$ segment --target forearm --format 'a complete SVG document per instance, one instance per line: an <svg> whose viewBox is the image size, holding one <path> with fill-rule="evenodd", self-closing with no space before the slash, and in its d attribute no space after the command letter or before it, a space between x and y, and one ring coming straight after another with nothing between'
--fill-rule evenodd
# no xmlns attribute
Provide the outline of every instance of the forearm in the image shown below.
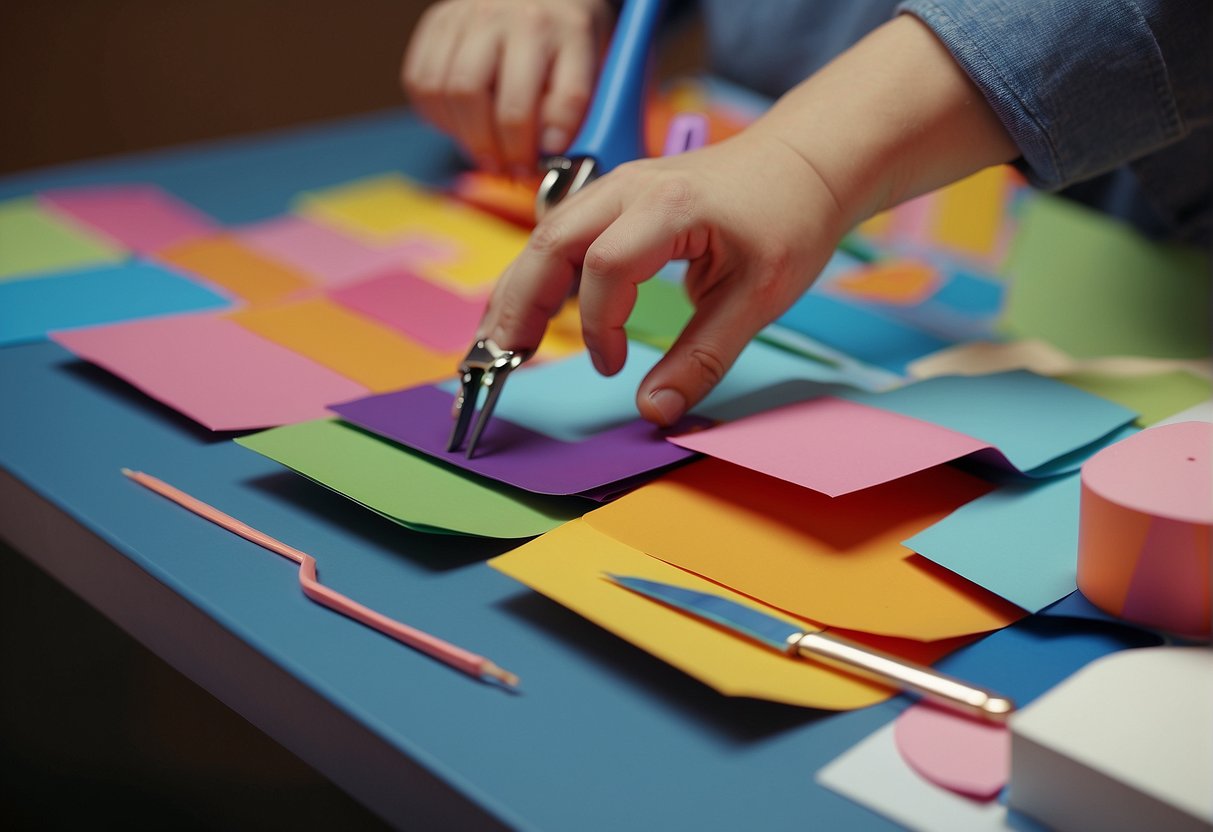
<svg viewBox="0 0 1213 832"><path fill-rule="evenodd" d="M926 25L909 16L900 16L878 29L786 95L750 129L768 135L791 147L815 172L839 204L839 234L874 213L961 178L990 165L1009 161L1020 154L984 98Z"/></svg>

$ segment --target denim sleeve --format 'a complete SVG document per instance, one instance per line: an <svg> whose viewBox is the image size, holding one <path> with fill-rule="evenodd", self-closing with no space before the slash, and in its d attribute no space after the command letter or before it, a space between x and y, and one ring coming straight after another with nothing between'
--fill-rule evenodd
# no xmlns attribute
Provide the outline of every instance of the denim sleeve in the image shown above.
<svg viewBox="0 0 1213 832"><path fill-rule="evenodd" d="M913 15L930 27L981 91L1022 152L1021 168L1037 186L1056 189L1096 176L1182 140L1213 117L1213 87L1210 77L1212 53L1209 0L906 0L897 9Z"/></svg>

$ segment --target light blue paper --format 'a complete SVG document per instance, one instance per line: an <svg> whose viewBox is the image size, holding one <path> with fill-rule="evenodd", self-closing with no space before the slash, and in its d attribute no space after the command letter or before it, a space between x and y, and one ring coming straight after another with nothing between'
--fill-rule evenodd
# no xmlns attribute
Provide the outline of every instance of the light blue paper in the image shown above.
<svg viewBox="0 0 1213 832"><path fill-rule="evenodd" d="M0 347L43 339L48 332L169 314L223 308L231 305L227 299L195 282L152 263L132 261L117 266L67 272L61 274L0 283Z"/></svg>
<svg viewBox="0 0 1213 832"><path fill-rule="evenodd" d="M1080 475L1073 475L1040 483L1006 485L960 508L937 523L902 543L908 548L1021 607L1035 613L1076 590L1076 574L1080 494Z"/></svg>
<svg viewBox="0 0 1213 832"><path fill-rule="evenodd" d="M951 376L932 378L883 393L848 392L847 399L930 422L984 441L998 448L1017 469L1026 473L1109 436L1133 420L1137 415L1124 407L1055 380L1020 370L984 376ZM1087 456L1078 453L1068 460L1068 470L1076 469ZM1062 473L1061 464L1045 469L1050 474Z"/></svg>
<svg viewBox="0 0 1213 832"><path fill-rule="evenodd" d="M904 374L909 363L951 345L948 341L887 316L810 290L774 323L779 326L798 332L843 352L861 362Z"/></svg>
<svg viewBox="0 0 1213 832"><path fill-rule="evenodd" d="M957 271L929 301L933 304L939 304L961 313L977 317L987 317L996 314L1002 307L1004 287L990 279Z"/></svg>

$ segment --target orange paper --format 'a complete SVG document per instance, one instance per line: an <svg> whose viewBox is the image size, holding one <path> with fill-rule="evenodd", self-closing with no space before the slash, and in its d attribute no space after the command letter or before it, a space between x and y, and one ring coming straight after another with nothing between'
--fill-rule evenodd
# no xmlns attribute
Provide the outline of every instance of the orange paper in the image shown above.
<svg viewBox="0 0 1213 832"><path fill-rule="evenodd" d="M887 699L894 691L833 668L784 656L721 628L621 588L603 576L608 573L632 575L720 595L774 615L778 612L640 552L594 530L583 519L572 521L515 550L490 561L491 566L547 596L726 695L754 697L801 706L837 710L859 708ZM931 662L962 645L956 640L928 644L846 633L852 638L919 663ZM787 620L808 630L819 630L817 623L784 615Z"/></svg>
<svg viewBox="0 0 1213 832"><path fill-rule="evenodd" d="M230 317L241 326L331 369L376 393L454 377L461 356L435 352L389 328L322 298L304 300L232 313Z"/></svg>
<svg viewBox="0 0 1213 832"><path fill-rule="evenodd" d="M677 469L585 517L588 524L622 542L775 607L832 626L876 634L929 641L989 631L1006 626L1026 614L1021 609L911 552L899 543L943 518L951 511L991 490L990 484L945 465L835 499L728 463L710 459Z"/></svg>
<svg viewBox="0 0 1213 832"><path fill-rule="evenodd" d="M284 265L246 247L233 237L226 235L215 235L178 244L156 253L157 259L181 268L206 280L251 303L258 303L277 300L310 286L311 282L307 277Z"/></svg>

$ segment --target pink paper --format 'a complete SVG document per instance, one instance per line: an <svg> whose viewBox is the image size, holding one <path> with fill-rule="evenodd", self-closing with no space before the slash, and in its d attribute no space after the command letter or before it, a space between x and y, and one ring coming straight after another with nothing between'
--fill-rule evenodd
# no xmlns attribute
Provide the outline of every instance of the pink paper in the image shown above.
<svg viewBox="0 0 1213 832"><path fill-rule="evenodd" d="M217 223L199 210L157 187L149 185L120 185L46 191L38 196L42 204L83 224L142 254L150 254L175 244L212 234L218 229Z"/></svg>
<svg viewBox="0 0 1213 832"><path fill-rule="evenodd" d="M330 297L344 306L382 323L438 351L445 352L459 352L471 343L484 308L484 302L453 293L405 270L397 270L378 277L349 284L330 292Z"/></svg>
<svg viewBox="0 0 1213 832"><path fill-rule="evenodd" d="M899 752L907 764L922 777L940 787L977 800L991 801L1007 783L1010 765L1010 734L1005 724L988 722L956 714L926 702L918 702L895 721L894 734Z"/></svg>
<svg viewBox="0 0 1213 832"><path fill-rule="evenodd" d="M103 367L164 404L212 430L241 430L265 428L330 416L324 405L367 395L368 389L314 362L245 329L228 319L214 315L188 315L57 333L51 337L81 358Z"/></svg>
<svg viewBox="0 0 1213 832"><path fill-rule="evenodd" d="M450 256L450 250L440 242L415 238L380 248L372 247L334 229L298 217L288 216L239 229L234 234L251 248L330 285L341 284L407 265L442 260Z"/></svg>
<svg viewBox="0 0 1213 832"><path fill-rule="evenodd" d="M737 464L834 497L888 482L990 447L973 437L914 418L838 398L827 396L787 405L702 431L669 438L676 445Z"/></svg>

